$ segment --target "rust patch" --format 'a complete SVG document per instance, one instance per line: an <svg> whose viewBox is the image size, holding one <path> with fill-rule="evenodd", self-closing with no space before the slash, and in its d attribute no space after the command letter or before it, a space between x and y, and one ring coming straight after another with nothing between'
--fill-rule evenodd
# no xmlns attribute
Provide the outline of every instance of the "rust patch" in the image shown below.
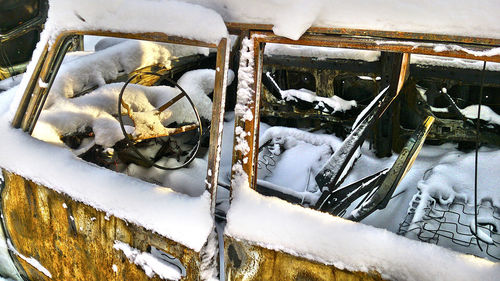
<svg viewBox="0 0 500 281"><path fill-rule="evenodd" d="M379 273L375 272L363 272L343 270L337 268L331 265L327 265L312 261L304 258L291 255L283 252L271 250L229 237L225 235L224 242L225 240L226 280L231 281L284 280L307 281L329 281L333 280L342 281L352 281L365 280L378 281L383 280Z"/></svg>
<svg viewBox="0 0 500 281"><path fill-rule="evenodd" d="M113 249L114 241L121 241L143 252L148 252L153 246L177 258L186 268L187 275L183 280L199 280L200 262L200 254L184 246L136 225L106 214L80 202L74 201L70 197L24 179L20 176L4 171L5 187L2 192L2 205L4 217L4 224L8 235L17 251L27 257L33 257L51 273L52 279L46 276L21 258L16 257L17 261L23 268L30 280L162 280L157 276L149 278L141 268L130 262L121 251ZM113 264L117 270L113 271Z"/></svg>

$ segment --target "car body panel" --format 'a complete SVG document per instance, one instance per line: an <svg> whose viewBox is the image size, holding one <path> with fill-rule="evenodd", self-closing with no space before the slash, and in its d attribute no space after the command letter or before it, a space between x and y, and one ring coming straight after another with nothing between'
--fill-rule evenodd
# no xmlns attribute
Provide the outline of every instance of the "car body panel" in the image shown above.
<svg viewBox="0 0 500 281"><path fill-rule="evenodd" d="M200 253L135 224L127 222L88 205L74 200L71 197L25 179L20 176L4 171L5 187L2 191L3 220L5 229L16 251L26 257L31 257L35 259L51 274L50 278L17 254L11 254L24 269L25 277L32 280L162 280L157 276L152 278L147 275L144 270L129 260L121 250L113 248L117 241L123 242L142 252L150 252L152 246L165 252L177 258L186 269L187 275L184 280L199 280L200 264Z"/></svg>
<svg viewBox="0 0 500 281"><path fill-rule="evenodd" d="M333 265L327 265L281 251L275 251L241 240L225 237L225 261L226 265L225 272L227 280L235 280L239 281L248 280L296 280L325 281L329 280L348 281L354 281L361 280L374 281L385 280L376 272L370 272L352 271L344 269L339 269Z"/></svg>

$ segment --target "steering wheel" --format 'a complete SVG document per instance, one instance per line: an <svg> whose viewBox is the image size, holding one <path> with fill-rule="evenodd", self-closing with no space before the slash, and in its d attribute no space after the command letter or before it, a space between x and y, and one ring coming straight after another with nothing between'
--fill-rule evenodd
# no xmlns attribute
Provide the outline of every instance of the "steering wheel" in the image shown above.
<svg viewBox="0 0 500 281"><path fill-rule="evenodd" d="M201 144L202 136L202 125L200 116L192 100L182 87L172 80L164 75L152 72L141 72L130 77L122 87L118 99L118 118L123 135L130 148L144 161L150 166L165 170L173 170L185 167L191 163L195 158ZM157 115L158 118L145 118L145 112L133 112L130 106L124 102L123 97L126 88L133 79L140 75L146 75L157 75L172 84L182 92L161 106L154 110L151 114ZM172 167L163 166L157 164L148 157L141 153L135 145L144 140L168 136L172 136L178 134L198 129L198 140L194 148L190 150L190 155L186 161L180 165ZM197 123L185 125L175 128L168 128L163 126L160 121L160 114L184 97L187 99L196 115ZM134 124L135 127L138 132L134 137L126 132L122 116L122 106L127 110L127 114ZM143 129L138 131L137 128Z"/></svg>

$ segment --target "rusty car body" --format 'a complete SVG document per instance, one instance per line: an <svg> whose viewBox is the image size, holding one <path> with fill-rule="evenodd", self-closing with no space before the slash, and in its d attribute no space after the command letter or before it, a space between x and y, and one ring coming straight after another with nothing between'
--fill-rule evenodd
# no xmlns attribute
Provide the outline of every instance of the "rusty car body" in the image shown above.
<svg viewBox="0 0 500 281"><path fill-rule="evenodd" d="M385 191L369 202L367 209L361 209L359 217L345 216L350 220L358 221L386 206L397 186L413 164L425 140L438 143L456 141L467 147L476 142L500 145L500 141L496 126L478 137L478 133L468 120L436 114L423 103L416 89L415 77L451 79L470 79L469 83L481 75L481 71L471 71L473 77L450 73L449 69L436 67L426 69L410 64L410 57L415 54L478 60L500 63L500 55L476 55L500 46L498 39L382 31L310 27L298 41L274 35L270 25L226 22L230 34L238 36L232 54L229 39L223 38L218 45L161 33L126 33L103 30L84 31L76 30L66 31L58 35L54 43L45 45L27 85L11 124L27 134L33 133L66 51L78 43L81 36L105 36L204 47L216 49L215 68L217 68L212 100L213 104L209 130L208 163L204 187L210 194L209 215L216 220L217 189L224 185L219 180L220 155L222 150L222 131L225 106L237 104L248 109L253 119L236 114L235 126L243 130L223 133L234 134L234 147L226 148L232 151L232 182L227 188L235 195L235 184L243 177L250 188L263 194L280 198L302 207L339 216L357 199L376 190ZM10 255L24 280L160 280L159 276L152 276L115 248L116 241L123 242L140 251L148 253L156 251L174 258L176 264L181 264L181 280L201 280L205 263L218 264L217 256L204 257L203 251L210 246L208 239L202 251L198 251L126 219L109 215L100 208L77 200L53 188L2 167L4 180L1 192L2 226L10 244ZM370 121L354 136L356 145L346 142L346 154L330 158L330 163L346 163L341 167L329 167L333 176L317 178L322 194L318 201L305 203L292 194L258 185L259 145L259 128L263 119L276 125L306 123L305 127L316 127L337 132L345 138L352 136L351 129L357 127L355 120L361 109L339 117L322 110L277 102L272 96L272 89L264 84L265 69L278 69L283 73L302 72L315 77L314 91L323 96L331 97L337 78L344 79L348 71L370 75L377 84L376 77L381 76L383 81L369 93L368 100L372 102L385 87L388 93L379 100L386 107L380 108L374 103ZM220 253L224 266L218 274L228 280L384 280L385 275L369 266L367 271L342 269L332 264L322 263L299 253L292 253L269 247L263 242L225 232L220 242L224 244ZM270 57L264 54L266 44L282 44L381 51L384 58L374 63L339 62ZM342 172L366 138L371 141L378 156L385 157L395 151L401 155L389 170L376 176L380 181L376 187L361 189L367 181L362 179L357 186L342 186ZM251 66L254 82L245 86L252 94L249 99L239 99L234 88L229 88L226 99L227 73L229 68L237 70L238 66ZM127 74L123 81L150 86L159 81L157 76L168 76L173 68L151 66ZM486 83L493 88L500 86L500 78L496 72L486 72ZM23 257L33 257L49 271L49 276ZM419 118L401 118L404 112L414 110ZM459 46L441 51L434 47L439 44ZM249 151L243 151L235 146L244 142L248 145ZM253 64L241 55L250 52ZM250 46L240 43L246 38L252 40ZM344 203L335 205L330 198L336 198ZM148 165L136 159L134 163ZM368 101L363 106L370 107Z"/></svg>

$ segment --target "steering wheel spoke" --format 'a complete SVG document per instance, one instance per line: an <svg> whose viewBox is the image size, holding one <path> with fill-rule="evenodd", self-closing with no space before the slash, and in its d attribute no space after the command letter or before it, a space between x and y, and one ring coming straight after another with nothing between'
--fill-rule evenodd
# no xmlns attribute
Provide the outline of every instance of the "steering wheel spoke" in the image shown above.
<svg viewBox="0 0 500 281"><path fill-rule="evenodd" d="M154 138L166 137L167 136L173 136L182 133L187 132L198 129L200 125L197 123L192 123L194 124L189 124L174 128L172 128L164 127L165 130L160 132L150 131L144 132L140 134L136 134L133 139L135 140L133 141L141 141Z"/></svg>
<svg viewBox="0 0 500 281"><path fill-rule="evenodd" d="M202 122L197 110L193 102L184 90L175 82L167 77L165 77L160 74L148 72L148 74L160 76L178 88L181 92L167 102L156 109L149 111L137 112L133 112L132 107L123 101L123 96L126 88L130 82L143 73L136 74L129 78L122 88L119 95L118 102L118 117L121 129L126 141L131 149L142 159L141 163L145 162L149 165L160 169L169 170L178 169L186 166L193 161L201 144L202 134ZM198 130L198 139L195 147L191 150L190 156L184 162L177 166L173 167L168 167L156 164L151 158L144 155L137 149L136 144L147 140L164 137L170 137L194 130ZM164 112L170 107L182 98L186 98L190 104L198 122L182 125L177 127L164 127L163 122L171 116L172 112ZM126 132L123 120L122 107L126 110L126 114L133 122L135 129L132 135ZM158 154L155 158L157 160Z"/></svg>

